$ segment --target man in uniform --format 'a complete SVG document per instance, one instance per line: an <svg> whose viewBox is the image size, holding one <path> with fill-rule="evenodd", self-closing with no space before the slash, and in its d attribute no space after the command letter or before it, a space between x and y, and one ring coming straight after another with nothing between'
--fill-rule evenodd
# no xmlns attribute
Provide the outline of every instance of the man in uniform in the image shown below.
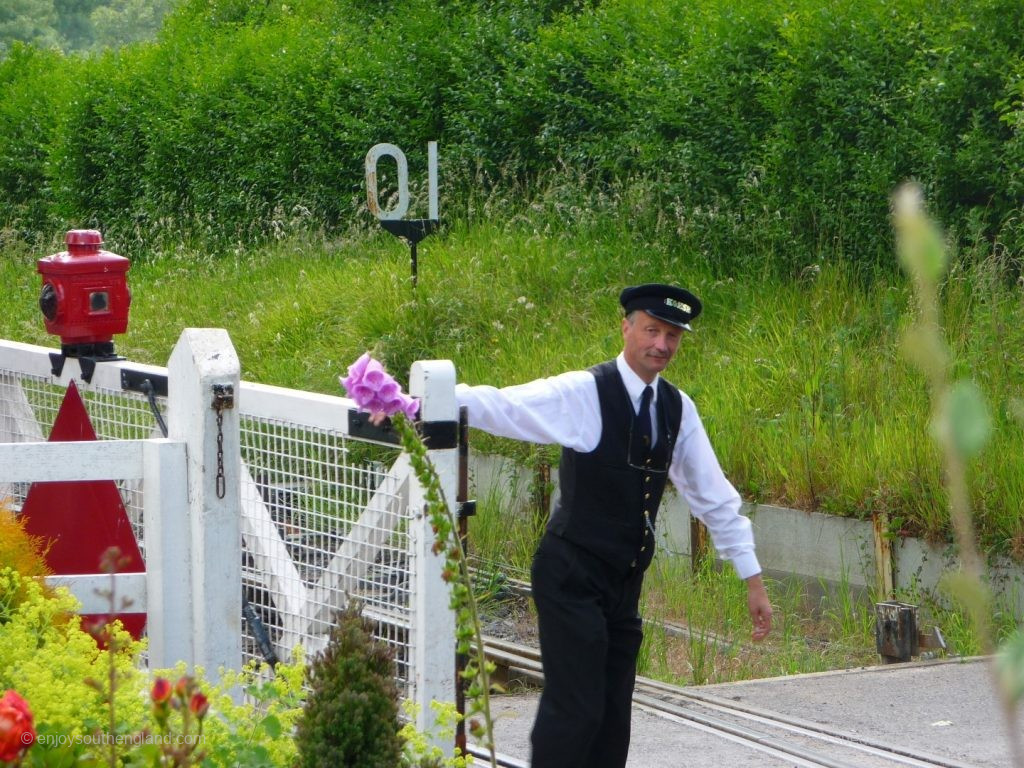
<svg viewBox="0 0 1024 768"><path fill-rule="evenodd" d="M623 349L616 359L589 368L506 388L459 385L455 391L460 405L467 406L470 425L496 435L564 447L559 468L560 497L533 560L532 577L545 682L532 735L532 768L624 768L630 739L631 701L643 627L637 608L644 574L654 554L657 511L667 480L671 480L698 519L707 525L719 554L729 559L747 585L754 640L763 639L770 630L772 609L761 578L749 520L740 514L741 499L722 472L692 400L660 375L670 362L683 334L703 309L697 297L682 288L658 283L628 287L621 292Z"/></svg>

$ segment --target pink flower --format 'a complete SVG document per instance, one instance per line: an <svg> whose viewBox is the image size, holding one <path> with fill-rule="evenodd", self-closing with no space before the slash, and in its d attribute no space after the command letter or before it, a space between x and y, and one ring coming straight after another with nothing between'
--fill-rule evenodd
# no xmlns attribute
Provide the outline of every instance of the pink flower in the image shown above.
<svg viewBox="0 0 1024 768"><path fill-rule="evenodd" d="M403 393L399 385L384 369L380 362L372 358L369 353L365 353L348 368L348 376L338 379L349 396L361 410L376 413L382 412L390 416L402 411L409 419L414 419L419 410L419 401Z"/></svg>
<svg viewBox="0 0 1024 768"><path fill-rule="evenodd" d="M361 379L368 364L372 359L369 353L365 353L349 366L348 373L349 379L355 381Z"/></svg>
<svg viewBox="0 0 1024 768"><path fill-rule="evenodd" d="M7 690L0 700L0 762L13 762L23 756L25 752L36 740L36 733L34 728L33 717L27 703L19 694L12 690Z"/></svg>

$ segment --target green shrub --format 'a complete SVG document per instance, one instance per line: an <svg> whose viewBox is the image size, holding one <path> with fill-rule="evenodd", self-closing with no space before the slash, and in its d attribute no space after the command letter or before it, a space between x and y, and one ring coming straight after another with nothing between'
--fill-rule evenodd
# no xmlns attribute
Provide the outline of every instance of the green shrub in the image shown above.
<svg viewBox="0 0 1024 768"><path fill-rule="evenodd" d="M144 721L145 701L138 693L146 688L143 673L134 666L134 656L141 648L123 629L115 629L115 651L99 650L93 637L81 629L78 617L74 615L80 605L64 589L53 596L47 595L41 583L8 568L0 568L0 605L11 595L17 595L16 603L0 624L0 689L15 689L30 702L38 725L72 736L89 734L109 721L103 697L86 684L88 679L105 680L112 662L124 683L117 690L116 699L119 729Z"/></svg>
<svg viewBox="0 0 1024 768"><path fill-rule="evenodd" d="M65 106L66 114L52 145L54 213L71 228L88 226L102 229L108 240L121 238L119 229L113 220L131 221L139 216L137 201L144 182L143 170L147 156L147 133L149 122L141 107L153 97L145 81L138 77L137 63L146 53L139 49L127 49L119 53L109 53L96 60L81 60L76 70L76 97Z"/></svg>
<svg viewBox="0 0 1024 768"><path fill-rule="evenodd" d="M51 593L38 581L7 567L0 567L0 689L14 689L29 702L39 734L48 737L30 749L25 765L38 766L107 764L97 754L100 734L122 739L118 752L128 765L154 765L156 747L141 735L158 732L149 696L152 678L137 665L138 653L144 648L118 626L110 628L108 649L98 648L94 638L80 628L78 601L62 588ZM294 663L277 665L272 677L267 667L225 672L219 686L208 685L197 670L197 683L209 697L210 713L204 720L202 750L205 755L203 765L226 768L239 765L290 768L297 759L292 729L301 712L304 663L300 654ZM186 674L183 662L173 671L154 671L152 676L170 675L174 680ZM116 679L113 714L109 708L107 692L112 673ZM181 712L171 716L175 732L180 734ZM243 705L233 701L239 690L244 690L248 699Z"/></svg>
<svg viewBox="0 0 1024 768"><path fill-rule="evenodd" d="M394 667L389 648L373 638L371 624L363 618L357 605L350 605L339 613L325 651L310 662L308 683L310 690L303 714L298 723L296 742L301 768L393 768L400 762L402 747L399 732L397 689L393 679Z"/></svg>
<svg viewBox="0 0 1024 768"><path fill-rule="evenodd" d="M1024 53L1019 2L980 0L965 5L923 1L909 3L859 2L808 4L782 18L773 76L765 80L765 97L772 114L772 131L764 146L764 175L759 193L765 208L784 212L799 243L812 254L841 257L868 266L891 264L892 245L888 223L888 196L902 182L913 177L924 185L936 214L958 232L960 242L969 245L996 239L1021 200L1007 196L1002 151L1012 132L999 122L998 103L1005 98L1009 71ZM791 263L797 269L808 261Z"/></svg>
<svg viewBox="0 0 1024 768"><path fill-rule="evenodd" d="M6 57L0 61L0 230L10 227L22 238L34 242L38 233L45 233L51 226L49 215L52 202L52 177L47 168L51 143L58 128L71 93L70 65L58 52L15 45Z"/></svg>
<svg viewBox="0 0 1024 768"><path fill-rule="evenodd" d="M955 4L925 0L757 1L720 0L636 2L477 0L255 4L237 0L187 0L168 16L157 40L96 59L62 58L19 47L0 69L0 224L25 229L91 225L135 250L159 250L192 238L217 251L306 230L321 233L366 221L362 161L371 145L388 140L404 148L416 186L425 175L426 141L440 141L443 214L448 221L478 215L477 200L515 204L495 210L507 219L541 190L574 188L569 208L588 209L627 189L644 188L648 205L637 220L641 240L660 239L666 248L697 253L722 277L767 269L788 276L825 259L853 261L864 275L892 267L888 197L907 178L917 179L958 243L980 258L993 251L1015 262L1022 243L1021 63L1024 58L1024 18L1019 0L976 0ZM394 190L387 162L379 170L384 193Z"/></svg>

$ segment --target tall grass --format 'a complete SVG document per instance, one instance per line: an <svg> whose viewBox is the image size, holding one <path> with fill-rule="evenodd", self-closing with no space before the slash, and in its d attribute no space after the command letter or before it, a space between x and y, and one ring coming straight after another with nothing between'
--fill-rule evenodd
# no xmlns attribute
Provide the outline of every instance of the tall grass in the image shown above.
<svg viewBox="0 0 1024 768"><path fill-rule="evenodd" d="M860 667L879 663L875 642L875 596L844 581L826 586L796 579L766 579L774 606L773 632L764 643L750 643L745 584L729 569L705 568L694 574L688 558L662 553L658 555L645 583L642 611L648 621L639 664L640 674L682 685L714 683ZM983 645L967 609L950 601L942 592L917 586L901 591L896 598L918 605L921 628L939 627L947 643L947 654L964 656L978 655ZM996 633L1000 641L1015 636L1014 595L1000 597L994 613ZM686 631L681 633L658 623L685 624Z"/></svg>
<svg viewBox="0 0 1024 768"><path fill-rule="evenodd" d="M640 669L642 674L680 684L702 684L854 667L878 662L871 630L872 606L863 598L853 598L850 590L827 591L822 598L810 592L805 584L795 580L768 580L774 608L773 633L762 645L749 641L749 620L746 614L746 586L729 569L717 570L708 566L694 574L688 558L661 554L649 574L644 590L645 616L687 626L683 634L651 623L646 630ZM849 610L859 618L851 623L843 621L834 611L835 601L851 600Z"/></svg>
<svg viewBox="0 0 1024 768"><path fill-rule="evenodd" d="M407 247L372 228L330 238L287 238L259 249L238 248L215 256L185 245L161 257L135 261L128 275L134 298L128 332L116 342L121 355L163 365L184 326L226 327L238 349L245 378L315 391L336 392L338 373L361 352L371 348L400 376L416 358L452 358L463 382L506 385L586 366L615 355L621 348L617 294L626 283L673 280L689 286L705 300L705 313L682 345L666 376L694 397L726 472L745 498L867 519L876 511L887 511L895 533L948 541L950 530L937 452L927 432L929 409L926 390L900 354L898 339L910 316L911 300L902 282L881 275L868 285L843 264L821 263L796 282L770 277L718 280L698 253L681 253L638 235L629 195L607 202L603 215L560 228L566 217L553 192L507 219L458 224L420 244L419 287L410 284ZM972 468L972 500L986 552L1024 557L1024 471L1024 436L1009 414L1024 388L1024 369L1015 353L1024 346L1024 301L991 260L960 263L943 286L947 320L960 363L994 404L992 442L984 460ZM34 261L59 247L53 243L43 249L9 248L0 267L6 302L0 321L1 337L50 345L37 308L39 281ZM532 449L521 444L474 434L474 448L528 458ZM112 241L106 247L133 257ZM557 462L557 450L543 455Z"/></svg>
<svg viewBox="0 0 1024 768"><path fill-rule="evenodd" d="M927 430L928 396L899 354L897 338L910 319L911 300L903 284L879 276L869 286L842 265L823 263L795 283L761 275L750 279L717 280L699 254L676 252L637 236L626 195L604 202L603 214L563 228L563 199L554 191L509 219L461 223L421 243L419 287L410 285L407 247L370 228L328 238L287 238L265 248L210 254L184 244L161 257L134 261L128 276L134 300L128 332L116 340L119 352L141 362L164 364L184 326L225 327L237 347L246 379L316 391L337 393L337 376L360 352L372 347L399 376L417 358L451 358L464 381L504 385L587 365L615 355L621 346L616 295L626 282L673 280L692 286L708 307L666 375L694 396L727 473L746 498L864 517L884 508L893 520L893 530L948 540L949 526L937 457ZM729 570L691 575L688 561L660 554L650 575L644 598L647 617L687 622L693 631L681 639L652 627L645 642L641 672L667 680L708 682L818 670L874 661L870 601L839 591L823 602L794 581L770 585L778 616L771 643L760 648L746 643L743 586ZM1024 343L1024 302L1004 281L999 264L985 260L956 267L942 288L951 340L995 408L991 450L973 469L974 502L986 551L1020 556L1024 525L1021 520L1023 435L1008 413L1024 385L1024 373L1014 353ZM534 490L527 487L513 500L484 496L470 525L472 554L522 579L541 531ZM10 247L0 267L6 302L0 318L0 337L50 346L36 303L40 283L34 261L60 247L53 242L41 248ZM980 647L969 621L941 597L920 590L905 595L943 628L954 652L971 653ZM505 453L527 462L557 462L558 452L473 434L473 450ZM1004 637L1016 623L1010 608L997 608L997 634ZM112 241L106 247L133 256Z"/></svg>

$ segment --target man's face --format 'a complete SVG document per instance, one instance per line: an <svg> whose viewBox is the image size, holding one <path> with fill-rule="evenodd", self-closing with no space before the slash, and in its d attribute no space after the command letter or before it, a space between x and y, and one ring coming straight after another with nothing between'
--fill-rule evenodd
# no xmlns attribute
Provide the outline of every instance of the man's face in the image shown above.
<svg viewBox="0 0 1024 768"><path fill-rule="evenodd" d="M625 360L637 375L647 383L651 383L657 374L664 370L676 352L683 330L676 326L656 318L639 309L622 320Z"/></svg>

